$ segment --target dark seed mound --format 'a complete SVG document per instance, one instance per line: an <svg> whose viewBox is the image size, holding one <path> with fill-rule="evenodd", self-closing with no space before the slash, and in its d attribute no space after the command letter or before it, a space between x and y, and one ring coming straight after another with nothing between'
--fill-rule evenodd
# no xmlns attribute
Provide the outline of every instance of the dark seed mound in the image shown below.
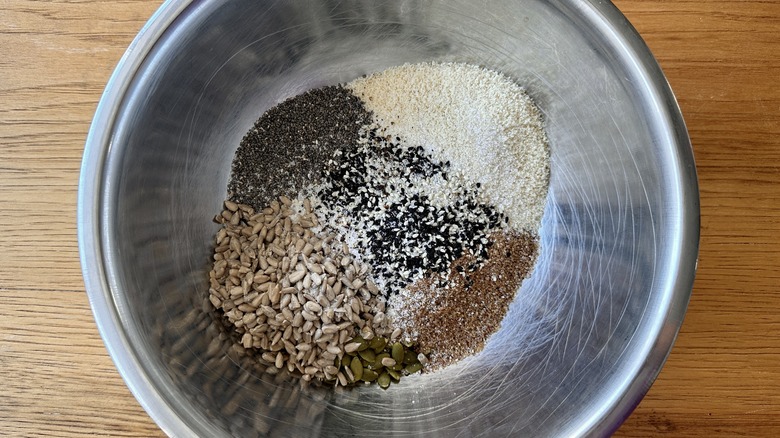
<svg viewBox="0 0 780 438"><path fill-rule="evenodd" d="M370 122L371 116L360 99L341 86L329 86L312 90L288 99L264 113L242 140L233 160L231 178L228 185L228 198L235 202L250 205L257 209L261 209L275 198L282 195L294 197L302 188L320 180L323 169L334 156L335 151L341 149L348 151L355 148L362 126Z"/></svg>

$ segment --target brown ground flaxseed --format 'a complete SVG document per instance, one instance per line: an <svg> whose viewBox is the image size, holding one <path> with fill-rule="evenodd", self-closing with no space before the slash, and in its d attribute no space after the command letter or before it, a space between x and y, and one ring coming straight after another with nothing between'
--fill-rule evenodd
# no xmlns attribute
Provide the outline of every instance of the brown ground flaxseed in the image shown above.
<svg viewBox="0 0 780 438"><path fill-rule="evenodd" d="M474 257L469 255L464 256L454 262L448 274L427 277L411 286L404 294L408 301L404 307L410 311L396 315L395 326L403 326L408 334L417 340L420 350L430 354L429 371L443 367L482 350L487 339L497 331L523 279L529 275L535 261L538 248L537 240L529 233L512 233L496 232L489 237L493 243L489 251L488 258L481 267L469 273ZM418 300L420 305L410 305Z"/></svg>

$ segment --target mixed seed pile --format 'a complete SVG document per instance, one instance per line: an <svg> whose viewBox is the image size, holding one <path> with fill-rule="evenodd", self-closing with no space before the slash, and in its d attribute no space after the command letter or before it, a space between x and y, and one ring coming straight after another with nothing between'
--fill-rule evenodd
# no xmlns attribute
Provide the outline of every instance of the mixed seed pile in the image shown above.
<svg viewBox="0 0 780 438"><path fill-rule="evenodd" d="M323 87L291 98L265 113L243 140L236 153L224 209L215 219L221 226L216 237L213 269L210 273L209 301L224 315L245 349L255 349L267 365L299 375L306 381L322 381L344 386L376 382L384 389L403 376L446 366L481 350L489 337L497 330L522 280L529 274L536 257L536 203L529 214L518 214L527 198L512 193L509 207L494 202L496 185L508 186L502 178L515 178L519 194L544 186L549 173L546 161L524 156L545 157L547 147L538 110L517 85L495 72L461 64L420 64L418 69L397 68L342 86ZM367 100L385 96L388 102L398 101L386 84L403 83L403 74L419 75L419 69L432 72L431 79L459 71L460 82L423 87L441 95L440 101L417 97L417 105L377 106L369 112ZM462 86L470 93L484 92L500 108L503 119L476 113L473 120L456 120L466 126L451 125L436 109L462 95ZM424 129L484 130L474 145L453 145L443 153L441 139L450 137L431 131L432 144L413 126L393 126L382 121L411 119L422 114L393 114L407 107L430 112ZM488 163L507 151L523 156L529 173L518 179L517 169L485 168L490 178L472 174L477 159L467 154L483 155ZM518 94L503 100L480 88L493 83ZM545 141L512 143L529 126L537 130L532 137ZM521 129L510 115L523 115ZM537 204L544 194L533 192Z"/></svg>

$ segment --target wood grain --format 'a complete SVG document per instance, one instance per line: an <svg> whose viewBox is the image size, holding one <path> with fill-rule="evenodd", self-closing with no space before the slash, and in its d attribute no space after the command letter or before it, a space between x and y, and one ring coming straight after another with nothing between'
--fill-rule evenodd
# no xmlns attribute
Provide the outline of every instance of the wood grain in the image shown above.
<svg viewBox="0 0 780 438"><path fill-rule="evenodd" d="M616 434L623 437L780 436L780 139L780 1L621 0L615 2L648 42L678 96L694 145L701 187L702 235L698 275L686 320L674 349L659 378L634 413ZM83 288L76 244L75 207L79 167L84 140L100 94L114 66L136 33L158 5L159 1L40 1L4 0L0 6L0 258L0 436L80 437L85 435L143 437L163 435L126 389L99 338Z"/></svg>
<svg viewBox="0 0 780 438"><path fill-rule="evenodd" d="M698 272L687 316L675 347L660 376L639 407L618 432L619 436L780 436L780 302L780 172L780 88L776 85L780 74L780 1L621 1L616 4L624 11L656 55L678 97L693 142L699 175L701 198L702 232Z"/></svg>
<svg viewBox="0 0 780 438"><path fill-rule="evenodd" d="M149 437L164 436L125 387L105 349L93 321L80 272L76 235L76 199L81 153L92 116L108 77L131 40L160 2L138 1L60 1L46 2L13 0L0 2L0 231L0 389L0 437L62 437L105 436Z"/></svg>

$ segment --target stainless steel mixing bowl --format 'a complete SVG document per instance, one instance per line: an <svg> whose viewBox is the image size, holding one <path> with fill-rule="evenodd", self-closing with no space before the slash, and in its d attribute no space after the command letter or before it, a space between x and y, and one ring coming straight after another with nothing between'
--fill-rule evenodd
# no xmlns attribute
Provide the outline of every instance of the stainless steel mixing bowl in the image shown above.
<svg viewBox="0 0 780 438"><path fill-rule="evenodd" d="M79 242L87 290L101 334L119 370L135 396L164 431L173 436L485 436L573 436L609 434L632 411L658 373L678 332L692 287L698 247L699 209L694 163L684 121L663 74L639 36L613 5L602 1L555 0L441 1L205 1L168 0L150 20L121 60L98 107L86 145L79 191ZM524 283L502 327L481 354L440 372L406 379L384 392L372 386L349 391L300 386L296 380L264 368L233 342L208 310L206 278L215 226L211 221L224 199L231 160L241 137L263 111L279 101L313 87L345 81L398 64L431 60L461 61L484 65L509 75L525 86L545 114L552 152L551 183L541 235L542 254L531 278Z"/></svg>

